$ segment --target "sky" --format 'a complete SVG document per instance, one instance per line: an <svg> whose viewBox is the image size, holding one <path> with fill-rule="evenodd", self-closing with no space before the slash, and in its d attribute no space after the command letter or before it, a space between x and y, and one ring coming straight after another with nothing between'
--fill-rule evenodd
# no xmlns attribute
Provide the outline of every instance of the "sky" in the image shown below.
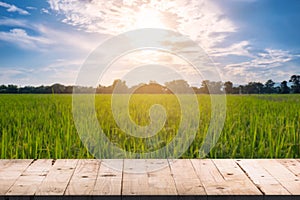
<svg viewBox="0 0 300 200"><path fill-rule="evenodd" d="M35 86L59 83L70 85L75 84L77 76L84 62L93 51L106 40L124 32L144 28L158 28L172 30L186 36L198 44L211 59L218 71L223 81L231 81L236 84L244 84L251 81L265 82L269 79L278 82L289 79L292 74L300 74L300 1L296 0L285 1L279 0L176 0L169 1L153 0L115 0L111 1L99 0L28 0L24 1L12 0L0 0L0 84L15 84L19 86L31 85ZM178 76L164 76L172 67L172 63L176 67L183 63L176 58L155 52L136 52L126 58L121 58L113 64L117 67L107 71L100 83L104 85L110 85L114 79L127 77L127 81L133 84L142 80L146 81L156 79L159 83ZM201 82L200 78L193 77L193 73L189 70L182 68L183 77L192 85L199 85ZM161 60L158 64L168 66L159 68L153 60ZM128 67L131 65L141 65L140 69ZM152 60L144 58L156 58Z"/></svg>

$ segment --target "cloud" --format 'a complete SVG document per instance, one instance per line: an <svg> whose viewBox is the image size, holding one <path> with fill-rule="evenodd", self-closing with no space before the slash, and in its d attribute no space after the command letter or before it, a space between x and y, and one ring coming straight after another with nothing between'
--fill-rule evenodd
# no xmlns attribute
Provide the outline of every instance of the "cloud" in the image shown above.
<svg viewBox="0 0 300 200"><path fill-rule="evenodd" d="M0 1L0 7L8 8L7 9L7 11L10 12L17 12L22 15L27 15L31 14L27 11L23 9L17 7L17 6L10 4Z"/></svg>
<svg viewBox="0 0 300 200"><path fill-rule="evenodd" d="M100 34L82 33L77 31L69 30L62 30L53 28L40 24L30 23L24 20L9 19L7 18L5 19L0 19L0 25L13 26L19 28L13 28L8 31L0 31L0 40L15 44L20 48L27 50L42 51L52 51L57 53L66 52L80 53L84 55L87 54L97 46L104 38L98 35ZM28 33L27 29L34 32L34 35Z"/></svg>
<svg viewBox="0 0 300 200"><path fill-rule="evenodd" d="M281 80L285 78L290 76L295 73L296 68L291 69L291 64L289 63L300 57L300 55L292 53L292 52L279 49L266 48L264 51L256 53L250 61L241 62L239 63L229 64L224 67L223 71L225 75L228 80L232 80L239 83L244 83L252 81L264 81L267 79L273 78L277 80Z"/></svg>
<svg viewBox="0 0 300 200"><path fill-rule="evenodd" d="M41 13L50 14L49 10L48 10L44 8L42 8L41 11Z"/></svg>
<svg viewBox="0 0 300 200"><path fill-rule="evenodd" d="M1 84L15 84L17 83L29 81L28 75L33 73L33 70L19 67L13 68L15 69L7 68L3 68L2 66L0 76Z"/></svg>
<svg viewBox="0 0 300 200"><path fill-rule="evenodd" d="M266 48L264 52L261 52L257 54L255 58L250 61L239 63L227 65L227 68L234 68L238 67L249 68L262 68L267 69L277 67L284 63L288 62L297 57L299 57L299 55L295 54L297 55L292 54L288 51L281 50L277 49L270 49Z"/></svg>
<svg viewBox="0 0 300 200"><path fill-rule="evenodd" d="M40 47L44 45L48 45L52 43L50 40L44 37L36 36L31 36L27 34L26 30L18 28L13 28L15 29L12 29L8 32L0 32L0 40L1 40L16 44L17 45L22 48L27 49L40 49Z"/></svg>
<svg viewBox="0 0 300 200"><path fill-rule="evenodd" d="M35 7L29 6L25 7L29 10L37 10L37 8Z"/></svg>
<svg viewBox="0 0 300 200"><path fill-rule="evenodd" d="M61 21L85 32L91 32L111 35L115 35L138 28L164 28L175 31L187 36L194 41L199 44L210 57L214 59L219 57L223 57L233 55L252 57L249 52L251 45L248 40L236 41L228 42L227 38L240 29L226 15L218 5L212 1L206 0L185 0L163 1L158 0L146 1L130 0L98 1L94 0L84 1L54 0L48 0L51 9L62 17ZM199 53L190 48L190 44L181 43L176 40L176 44L173 45L186 55L193 57L195 56L195 62L199 61L198 56ZM197 78L194 78L196 72L189 70L186 66L182 66L179 70L187 76L192 81L196 82ZM146 61L141 55L137 59ZM207 72L206 76L211 76L215 77L215 75L211 75ZM202 67L202 61L201 64L193 63ZM211 62L206 64L211 67ZM126 72L127 67L122 70ZM208 79L213 77L204 77ZM127 63L132 63L132 60Z"/></svg>
<svg viewBox="0 0 300 200"><path fill-rule="evenodd" d="M34 25L34 28L39 34L53 42L53 46L49 46L50 49L60 51L70 51L77 52L85 54L87 54L99 45L101 41L105 38L98 34L86 33L82 33L75 31L69 30L67 31L55 29L41 24L36 24L38 25Z"/></svg>
<svg viewBox="0 0 300 200"><path fill-rule="evenodd" d="M63 83L73 85L74 85L79 69L83 62L84 61L79 59L73 60L67 60L61 59L63 60L57 60L54 62L48 65L49 66L41 67L38 71L38 73L42 75L47 77L47 82L50 83L58 83L56 82Z"/></svg>
<svg viewBox="0 0 300 200"><path fill-rule="evenodd" d="M48 0L51 9L62 17L61 21L85 32L91 32L111 35L115 35L138 28L164 28L176 31L187 36L198 43L202 47L206 53L214 59L220 57L224 57L234 55L240 56L253 57L250 51L251 47L251 43L246 39L239 41L228 41L227 38L238 31L239 29L231 19L230 20L218 5L212 1L206 0L185 0L163 1L158 0L146 1L130 0L98 1L95 0L85 1L53 0ZM190 44L180 44L176 41L176 46L180 51L190 55L196 59L199 53L190 48ZM193 75L192 72L183 67L181 71L184 71L190 75L190 79ZM138 59L143 60L142 55Z"/></svg>
<svg viewBox="0 0 300 200"><path fill-rule="evenodd" d="M30 23L24 20L25 21L10 19L1 19L0 23L12 26L18 26L22 25L24 28L13 28L8 31L0 31L0 41L8 42L26 51L29 50L37 52L36 57L37 60L41 59L47 59L41 63L51 63L44 66L32 67L30 64L25 67L13 66L6 68L1 64L1 71L0 80L6 84L13 83L23 85L37 85L44 84L49 85L57 82L67 84L74 84L78 71L87 56L104 38L100 34L84 33L67 29L58 29L48 26L40 24ZM47 55L52 55L48 57L59 57L60 59L54 61L47 58ZM19 61L20 66L24 64Z"/></svg>
<svg viewBox="0 0 300 200"><path fill-rule="evenodd" d="M61 22L51 27L45 22L36 21L32 22L24 20L4 18L0 20L0 25L15 27L10 30L0 32L0 40L12 43L21 48L39 51L47 51L56 56L60 55L65 59L42 68L41 73L49 73L48 78L52 75L53 80L61 80L64 84L63 77L69 72L73 76L75 71L82 62L66 63L69 58L83 61L94 48L110 35L113 36L137 28L167 28L186 35L199 44L211 58L219 62L218 66L225 79L240 83L256 80L264 80L267 76L279 78L285 76L293 70L299 70L289 64L300 56L290 51L266 47L255 44L253 39L245 38L238 33L241 29L235 21L227 16L216 1L204 0L174 0L170 1L152 0L115 0L111 1L97 0L48 0L49 8L39 8L41 13L53 13L62 22L71 26L61 26ZM17 12L24 15L28 12L17 7L0 1L0 6L5 7L10 12ZM189 48L189 44L183 43L177 46L183 52L198 53ZM148 54L136 56L136 60L126 62L134 62L147 61ZM158 58L164 65L175 61L167 56ZM183 66L178 66L178 70L189 73L192 80L192 72ZM70 68L63 68L63 64L70 66ZM250 2L255 0L244 0ZM126 66L123 70L127 70Z"/></svg>
<svg viewBox="0 0 300 200"><path fill-rule="evenodd" d="M184 60L174 54L170 54L167 52L151 50L140 50L142 51L131 52L122 56L109 65L103 72L101 77L100 84L104 85L108 85L112 83L116 79L123 79L125 76L127 81L131 86L140 83L142 79L146 80L150 80L159 79L159 82L162 83L173 80L178 79L184 79L190 81L199 80L199 74L197 70L192 66ZM128 79L132 78L132 80Z"/></svg>
<svg viewBox="0 0 300 200"><path fill-rule="evenodd" d="M0 25L7 26L22 27L28 27L28 25L26 21L18 19L6 18L2 18L4 19L0 19Z"/></svg>
<svg viewBox="0 0 300 200"><path fill-rule="evenodd" d="M227 35L238 30L235 26L213 2L206 0L186 0L164 1L155 0L151 1L123 0L125 1L116 0L112 1L82 1L56 0L49 0L50 8L63 16L62 22L66 23L88 32L95 32L113 35L119 34L123 32L138 28L165 28L174 30L186 35L195 40L205 49L209 51L219 43L223 42Z"/></svg>
<svg viewBox="0 0 300 200"><path fill-rule="evenodd" d="M74 85L77 76L78 70L82 61L80 60L69 61L65 60L59 60L45 66L41 66L38 68L34 68L29 66L25 67L17 66L13 68L7 67L1 67L1 71L0 76L1 84L17 84L22 86L29 85L37 86L42 85L51 85L55 83L62 83L68 85Z"/></svg>
<svg viewBox="0 0 300 200"><path fill-rule="evenodd" d="M237 42L226 47L221 48L219 47L212 48L212 49L209 53L210 56L217 57L235 55L240 56L253 57L253 56L250 52L251 46L250 42L245 40L246 41L243 41Z"/></svg>

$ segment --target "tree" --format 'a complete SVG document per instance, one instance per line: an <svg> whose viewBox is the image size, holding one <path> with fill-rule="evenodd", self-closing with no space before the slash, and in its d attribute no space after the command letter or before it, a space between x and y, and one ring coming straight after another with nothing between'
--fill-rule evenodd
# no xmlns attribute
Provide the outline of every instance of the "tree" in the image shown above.
<svg viewBox="0 0 300 200"><path fill-rule="evenodd" d="M15 85L8 85L7 88L7 93L18 93L18 87Z"/></svg>
<svg viewBox="0 0 300 200"><path fill-rule="evenodd" d="M275 81L274 83L271 79L269 80L265 83L264 90L265 93L270 94L275 92L275 87L274 89Z"/></svg>
<svg viewBox="0 0 300 200"><path fill-rule="evenodd" d="M262 83L258 82L249 82L244 88L245 93L250 94L261 94L263 90L264 85Z"/></svg>
<svg viewBox="0 0 300 200"><path fill-rule="evenodd" d="M246 94L247 92L245 88L245 86L241 85L239 85L238 90L238 94Z"/></svg>
<svg viewBox="0 0 300 200"><path fill-rule="evenodd" d="M290 78L289 82L292 82L293 83L292 88L292 92L295 93L300 93L300 75L294 75Z"/></svg>
<svg viewBox="0 0 300 200"><path fill-rule="evenodd" d="M195 94L200 94L201 92L200 88L193 86L192 88Z"/></svg>
<svg viewBox="0 0 300 200"><path fill-rule="evenodd" d="M230 81L228 81L224 83L225 89L226 94L232 94L233 92L233 83Z"/></svg>
<svg viewBox="0 0 300 200"><path fill-rule="evenodd" d="M66 86L65 89L64 93L68 93L69 94L73 93L73 86Z"/></svg>
<svg viewBox="0 0 300 200"><path fill-rule="evenodd" d="M40 94L45 93L51 93L51 90L49 86L46 86L46 87L42 85L40 86L35 88L34 93L42 93Z"/></svg>
<svg viewBox="0 0 300 200"><path fill-rule="evenodd" d="M237 87L233 87L232 90L232 94L241 94L242 92L241 91L241 87L239 86Z"/></svg>
<svg viewBox="0 0 300 200"><path fill-rule="evenodd" d="M201 84L200 93L209 94L218 94L222 93L222 90L224 85L221 81L215 82L216 81L203 80Z"/></svg>
<svg viewBox="0 0 300 200"><path fill-rule="evenodd" d="M287 81L282 81L280 85L280 93L282 94L286 94L290 93L290 89L287 84Z"/></svg>
<svg viewBox="0 0 300 200"><path fill-rule="evenodd" d="M209 90L211 94L218 94L222 93L223 83L220 81L217 82L213 81L211 82L210 82L209 86Z"/></svg>
<svg viewBox="0 0 300 200"><path fill-rule="evenodd" d="M7 86L5 85L1 85L0 88L0 93L6 93L7 91Z"/></svg>
<svg viewBox="0 0 300 200"><path fill-rule="evenodd" d="M51 87L52 93L56 93L61 94L59 93L64 93L65 89L65 86L57 83L55 85L54 83Z"/></svg>
<svg viewBox="0 0 300 200"><path fill-rule="evenodd" d="M189 83L188 85L187 81L181 79L179 80L175 80L168 82L165 83L165 86L174 93L176 94L177 93L188 93L190 88Z"/></svg>
<svg viewBox="0 0 300 200"><path fill-rule="evenodd" d="M255 83L258 93L259 94L260 94L264 91L263 90L264 85L262 83L258 82Z"/></svg>
<svg viewBox="0 0 300 200"><path fill-rule="evenodd" d="M134 93L141 94L161 94L166 93L165 87L155 82L151 81L150 80L149 84L145 84L141 85L135 89Z"/></svg>
<svg viewBox="0 0 300 200"><path fill-rule="evenodd" d="M126 93L128 92L128 88L126 84L126 81L123 81L119 79L115 80L114 81L112 87L113 93Z"/></svg>
<svg viewBox="0 0 300 200"><path fill-rule="evenodd" d="M38 93L42 94L55 93L72 93L73 89L78 93L99 93L103 94L122 93L132 93L167 94L179 93L184 94L190 93L203 94L220 94L224 92L228 94L260 94L265 93L269 94L276 93L284 94L293 93L300 93L300 75L292 75L289 81L283 81L279 84L275 84L275 82L271 79L268 80L263 84L259 82L250 82L247 84L234 87L232 82L228 81L224 83L215 81L203 80L200 87L193 87L189 85L187 81L181 79L179 80L174 80L167 82L163 85L158 84L156 81L151 81L147 84L143 83L133 86L129 88L124 80L118 79L114 80L113 84L106 86L99 85L97 88L86 86L66 86L58 83L50 86L44 86L42 85L37 87L29 86L19 87L16 85L0 85L0 93ZM291 81L291 85L287 84Z"/></svg>
<svg viewBox="0 0 300 200"><path fill-rule="evenodd" d="M19 88L19 93L34 93L35 91L35 87L31 86L24 86L26 87Z"/></svg>
<svg viewBox="0 0 300 200"><path fill-rule="evenodd" d="M200 92L205 94L209 94L209 87L208 89L210 82L209 80L203 80L201 84Z"/></svg>

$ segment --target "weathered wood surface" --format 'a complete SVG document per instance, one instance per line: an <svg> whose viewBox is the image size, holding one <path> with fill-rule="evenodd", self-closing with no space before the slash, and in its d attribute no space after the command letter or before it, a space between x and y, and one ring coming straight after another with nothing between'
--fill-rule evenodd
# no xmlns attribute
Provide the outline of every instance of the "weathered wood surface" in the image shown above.
<svg viewBox="0 0 300 200"><path fill-rule="evenodd" d="M33 160L0 160L0 195L300 195L300 160L294 159L240 159L236 160L230 159L193 159L171 160L106 160L107 162L95 159L79 160L74 159L58 160L45 159ZM164 168L153 171L150 169L161 164L165 164ZM146 172L143 173L134 173L142 169ZM106 163L112 163L113 168Z"/></svg>

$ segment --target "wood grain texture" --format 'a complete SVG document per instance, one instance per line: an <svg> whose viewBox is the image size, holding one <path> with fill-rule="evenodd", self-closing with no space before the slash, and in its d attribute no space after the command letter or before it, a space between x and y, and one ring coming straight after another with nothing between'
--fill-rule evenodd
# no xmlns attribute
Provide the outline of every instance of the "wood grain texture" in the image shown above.
<svg viewBox="0 0 300 200"><path fill-rule="evenodd" d="M253 195L262 194L255 186L250 180L246 177L239 178L237 175L241 173L231 161L232 160L224 160L224 167L220 167L219 170L213 160L208 159L202 160L198 160L194 159L196 160L192 160L195 170L203 185L208 195ZM231 165L232 169L228 169Z"/></svg>
<svg viewBox="0 0 300 200"><path fill-rule="evenodd" d="M59 159L58 161L57 159L53 166L50 170L47 176L43 181L39 187L36 193L36 195L63 195L70 180L75 170L78 160L72 159Z"/></svg>
<svg viewBox="0 0 300 200"><path fill-rule="evenodd" d="M25 170L33 161L34 160L0 160L0 185L0 195L5 195L11 187Z"/></svg>
<svg viewBox="0 0 300 200"><path fill-rule="evenodd" d="M70 195L90 195L92 192L94 188L98 173L98 172L100 165L100 160L84 159L78 161L76 168L72 176L65 192L65 194Z"/></svg>
<svg viewBox="0 0 300 200"><path fill-rule="evenodd" d="M191 162L191 160L187 159L183 159L185 160L170 160L169 164L170 164L171 171L174 179L178 194L181 195L206 195L205 189L204 188L198 176L197 175Z"/></svg>
<svg viewBox="0 0 300 200"><path fill-rule="evenodd" d="M132 160L128 159L110 160L103 160L89 159L79 160L75 159L65 160L61 159L57 160L45 159L39 160L0 160L0 195L120 195L115 196L117 200L130 195L200 195L205 199L208 194L208 199L219 197L211 195L226 195L230 199L238 197L229 195L259 195L263 198L272 198L272 196L268 197L263 197L262 195L289 195L282 198L294 199L294 195L300 195L300 160L294 159L207 159L190 159L168 160L164 159Z"/></svg>
<svg viewBox="0 0 300 200"><path fill-rule="evenodd" d="M150 159L148 160L124 160L124 169L122 191L122 195L154 195L152 194L159 195L176 195L177 193L175 183L171 175L169 164L167 160L160 160ZM155 171L150 170L157 168L154 166L165 166L159 170ZM140 171L145 171L148 173L136 173Z"/></svg>
<svg viewBox="0 0 300 200"><path fill-rule="evenodd" d="M231 188L237 188L231 191L235 194L242 195L250 194L253 195L257 195L261 194L261 192L242 170L234 161L235 160L227 159L215 159L213 161L216 166L226 182L228 182L231 184Z"/></svg>
<svg viewBox="0 0 300 200"><path fill-rule="evenodd" d="M110 160L106 160L102 162L99 171L95 185L94 189L92 193L94 195L121 195L122 183L122 175L123 175L122 171L118 171L117 169L122 169L123 171L123 161L122 159L118 159L112 160L114 159Z"/></svg>
<svg viewBox="0 0 300 200"><path fill-rule="evenodd" d="M40 185L47 175L52 166L52 160L48 159L41 159L35 161L30 164L27 168L18 178L14 184L9 190L6 195L34 195L39 185Z"/></svg>
<svg viewBox="0 0 300 200"><path fill-rule="evenodd" d="M247 175L262 192L267 195L286 195L290 194L280 183L280 182L275 179L264 167L259 164L258 160L244 159L246 160L237 160L236 163L244 170Z"/></svg>
<svg viewBox="0 0 300 200"><path fill-rule="evenodd" d="M258 160L258 163L266 169L278 182L292 194L295 195L300 195L300 182L297 176L288 169L286 167L276 160L272 159L267 159L269 160L260 159L262 160Z"/></svg>

